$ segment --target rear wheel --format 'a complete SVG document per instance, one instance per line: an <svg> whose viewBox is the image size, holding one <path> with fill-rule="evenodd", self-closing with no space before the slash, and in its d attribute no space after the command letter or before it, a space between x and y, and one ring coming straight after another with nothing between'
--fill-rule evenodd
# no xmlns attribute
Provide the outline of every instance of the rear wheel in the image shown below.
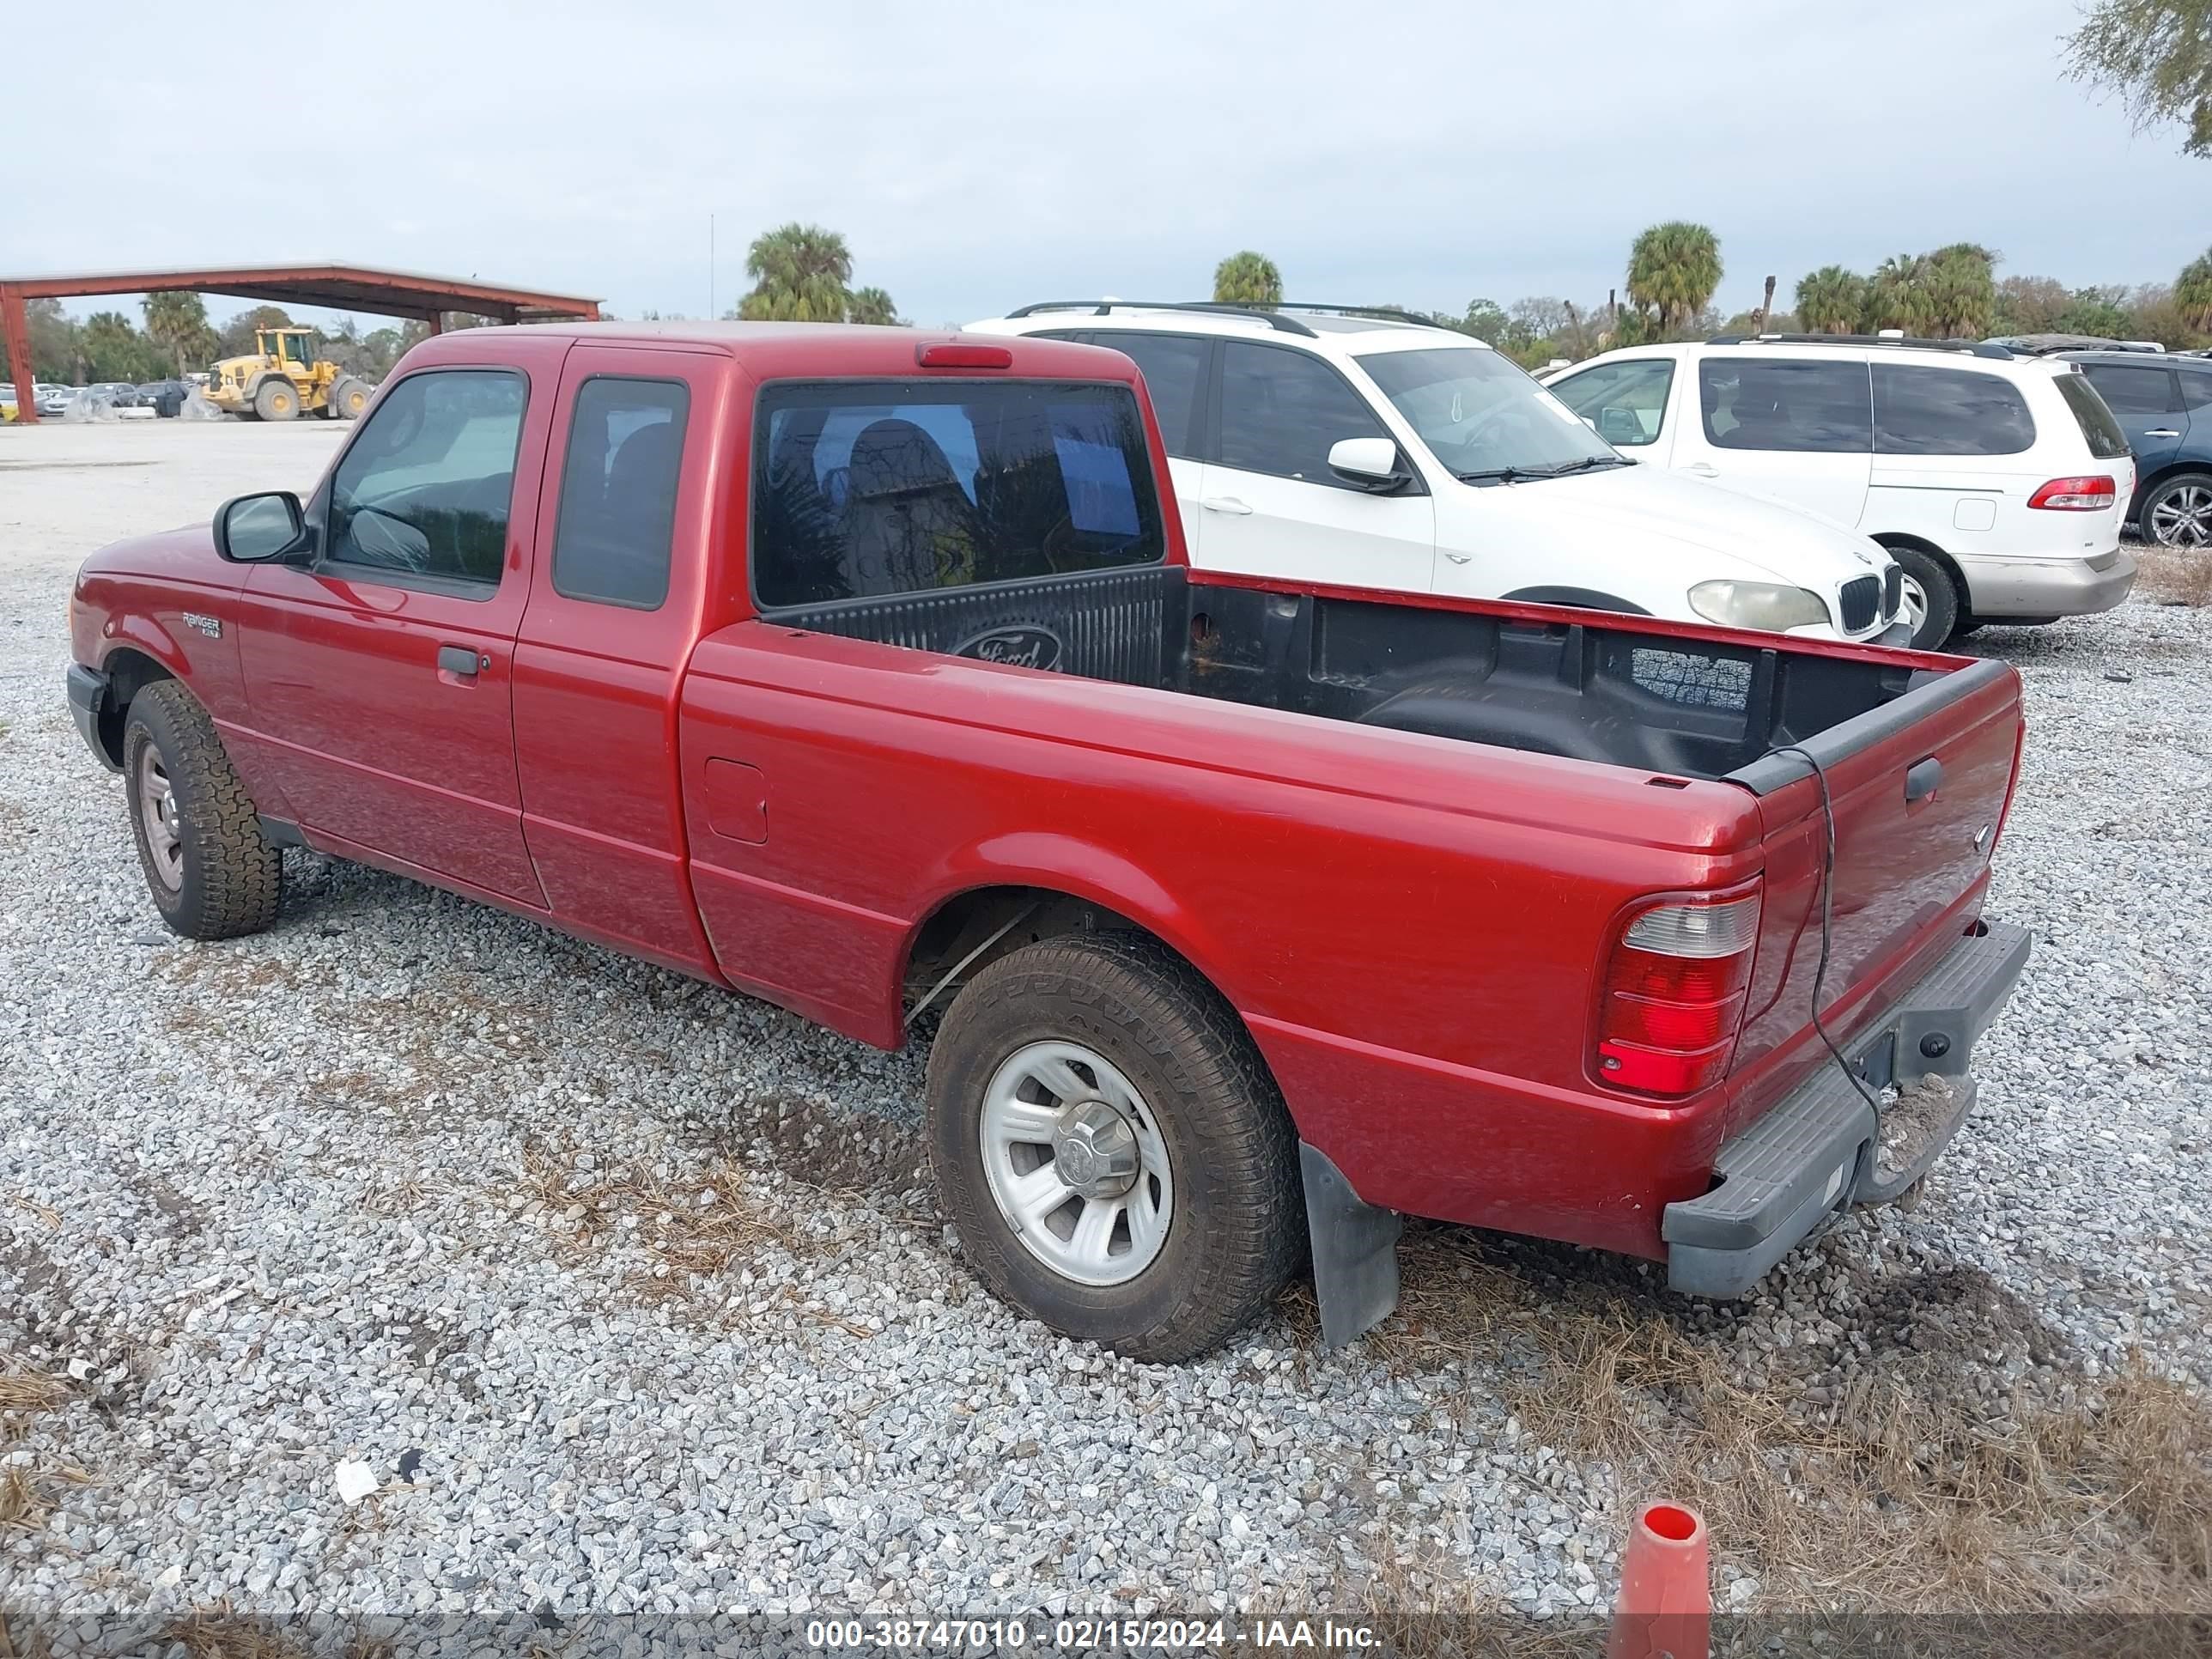
<svg viewBox="0 0 2212 1659"><path fill-rule="evenodd" d="M281 422L291 420L299 410L299 398L296 389L289 381L278 377L272 377L264 380L253 396L253 410L258 417L265 422Z"/></svg>
<svg viewBox="0 0 2212 1659"><path fill-rule="evenodd" d="M1893 545L1887 550L1902 568L1900 617L1911 625L1911 647L1923 650L1938 650L1954 635L1962 608L1960 595L1949 574L1941 562L1916 547Z"/></svg>
<svg viewBox="0 0 2212 1659"><path fill-rule="evenodd" d="M2145 539L2162 546L2198 552L2212 546L2212 474L2185 473L2166 480L2144 499L2140 514L2140 526Z"/></svg>
<svg viewBox="0 0 2212 1659"><path fill-rule="evenodd" d="M928 1091L932 1165L965 1257L1000 1297L1060 1332L1147 1361L1176 1364L1214 1349L1268 1307L1296 1265L1304 1230L1294 1131L1271 1077L1235 1014L1188 966L1150 939L1095 933L1047 940L1010 953L979 972L950 1008L930 1057Z"/></svg>
<svg viewBox="0 0 2212 1659"><path fill-rule="evenodd" d="M123 740L123 757L134 839L151 896L166 925L184 937L208 940L258 932L274 921L281 897L282 854L263 833L258 816L204 709L180 684L163 680L140 690L129 705Z"/></svg>

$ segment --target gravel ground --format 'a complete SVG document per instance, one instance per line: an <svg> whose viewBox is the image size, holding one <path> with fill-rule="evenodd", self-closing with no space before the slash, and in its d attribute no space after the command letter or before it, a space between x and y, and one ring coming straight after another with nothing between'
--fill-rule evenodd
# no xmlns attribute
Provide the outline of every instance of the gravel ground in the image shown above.
<svg viewBox="0 0 2212 1659"><path fill-rule="evenodd" d="M1409 1314L1347 1353L1321 1350L1300 1294L1227 1352L1179 1370L1138 1365L1057 1339L996 1305L950 1255L920 1168L921 1057L876 1054L776 1012L392 878L295 854L283 921L262 938L195 947L160 929L131 853L118 783L84 755L61 701L70 574L106 539L201 517L228 494L312 480L337 429L140 425L0 433L0 1360L64 1381L60 1403L0 1433L0 1480L16 1476L28 1512L0 1534L0 1605L75 1615L229 1604L253 1611L844 1610L878 1604L954 1612L1310 1607L1389 1594L1570 1612L1603 1601L1631 1492L1508 1416L1527 1361L1453 1296L1494 1281L1667 1320L1752 1385L1828 1400L1877 1370L1973 1395L2039 1377L2094 1383L2138 1347L2183 1377L2209 1381L2212 1003L2212 614L2132 603L2107 618L1978 637L2024 670L2033 731L1994 907L2041 939L2021 990L1981 1050L1982 1106L1916 1207L1855 1215L1735 1310L1674 1303L1637 1266L1557 1248L1424 1231L1409 1256ZM1730 1604L1756 1603L1756 1546L1724 1538ZM379 1490L349 1508L333 1482L341 1462L363 1463Z"/></svg>

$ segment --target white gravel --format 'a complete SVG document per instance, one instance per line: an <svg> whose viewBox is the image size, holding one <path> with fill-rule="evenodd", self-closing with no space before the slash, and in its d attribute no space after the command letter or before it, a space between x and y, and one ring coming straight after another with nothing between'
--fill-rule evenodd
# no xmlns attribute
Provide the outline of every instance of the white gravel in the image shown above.
<svg viewBox="0 0 2212 1659"><path fill-rule="evenodd" d="M68 1616L230 1604L264 1611L844 1609L1195 1611L1356 1600L1380 1559L1410 1563L1417 1595L1457 1583L1532 1610L1601 1603L1630 1492L1509 1426L1496 1395L1507 1359L1475 1345L1448 1364L1320 1350L1295 1300L1224 1354L1180 1370L1139 1366L1054 1338L992 1302L949 1254L918 1170L919 1055L884 1056L775 1012L400 880L296 854L283 920L263 938L194 947L161 931L132 856L118 782L83 753L61 698L70 573L106 539L203 517L228 494L311 481L337 429L160 423L0 432L0 1356L71 1389L0 1450L54 1509L41 1527L0 1534L0 1604ZM1684 1311L1633 1267L1553 1247L1501 1243L1492 1258L1534 1280L1593 1279L1674 1317L1758 1376L1784 1353L1825 1388L1904 1347L1955 1350L1946 1378L1967 1389L2043 1364L2093 1376L2140 1345L2166 1365L2210 1380L2212 1036L2212 615L2132 604L2106 618L1978 638L2027 675L2033 730L2019 800L1998 862L1996 913L2035 928L2039 947L2010 1012L1981 1048L1982 1107L1914 1210L1861 1213L1798 1258L1744 1310ZM714 1200L756 1214L764 1239L708 1281L654 1277L663 1204L696 1203L725 1154L736 1160ZM618 1174L665 1183L611 1231L580 1232L580 1194ZM337 1485L339 1464L364 1464L378 1491L349 1507Z"/></svg>

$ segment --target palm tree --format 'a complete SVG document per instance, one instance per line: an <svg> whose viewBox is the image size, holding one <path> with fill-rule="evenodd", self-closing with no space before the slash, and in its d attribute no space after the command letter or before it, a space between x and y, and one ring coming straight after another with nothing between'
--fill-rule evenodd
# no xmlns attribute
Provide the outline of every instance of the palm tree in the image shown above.
<svg viewBox="0 0 2212 1659"><path fill-rule="evenodd" d="M1278 305L1282 301L1283 285L1279 270L1271 259L1255 252L1246 249L1221 260L1215 271L1213 300L1219 303L1265 307Z"/></svg>
<svg viewBox="0 0 2212 1659"><path fill-rule="evenodd" d="M897 316L895 304L886 291L879 288L868 287L852 291L848 302L847 320L855 324L888 325L900 325L903 320Z"/></svg>
<svg viewBox="0 0 2212 1659"><path fill-rule="evenodd" d="M844 321L847 313L853 260L842 235L820 228L793 222L758 236L749 248L745 269L757 284L740 301L738 315L747 320Z"/></svg>
<svg viewBox="0 0 2212 1659"><path fill-rule="evenodd" d="M1795 289L1795 307L1800 327L1809 333L1850 334L1859 327L1866 307L1866 279L1837 264L1828 264L1800 279Z"/></svg>
<svg viewBox="0 0 2212 1659"><path fill-rule="evenodd" d="M1997 303L1993 267L1999 256L1994 251L1977 244L1961 243L1945 246L1923 258L1929 325L1938 337L1979 337L1988 332Z"/></svg>
<svg viewBox="0 0 2212 1659"><path fill-rule="evenodd" d="M150 295L143 301L147 335L173 356L177 374L181 377L186 371L186 356L206 357L214 350L214 337L201 296L193 293L170 292Z"/></svg>
<svg viewBox="0 0 2212 1659"><path fill-rule="evenodd" d="M1864 326L1870 331L1893 328L1910 335L1925 335L1935 324L1934 301L1926 258L1917 255L1898 255L1884 259L1868 283Z"/></svg>
<svg viewBox="0 0 2212 1659"><path fill-rule="evenodd" d="M1673 333L1684 328L1707 307L1721 280L1723 268L1717 239L1709 228L1687 222L1669 222L1644 229L1632 245L1626 286L1632 302L1656 318L1662 331Z"/></svg>
<svg viewBox="0 0 2212 1659"><path fill-rule="evenodd" d="M2190 326L2199 332L2212 331L2212 249L2185 266L2175 281L2173 296Z"/></svg>

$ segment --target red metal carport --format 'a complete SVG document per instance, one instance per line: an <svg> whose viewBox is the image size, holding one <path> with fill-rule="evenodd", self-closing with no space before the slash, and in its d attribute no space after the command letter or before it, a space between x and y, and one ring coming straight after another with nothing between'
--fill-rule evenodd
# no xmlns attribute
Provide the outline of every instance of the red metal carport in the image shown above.
<svg viewBox="0 0 2212 1659"><path fill-rule="evenodd" d="M489 317L505 323L599 318L599 301L503 285L332 263L305 265L258 265L189 270L0 278L0 337L5 338L14 372L20 421L37 421L26 304L32 299L185 291L418 319L437 331L446 312Z"/></svg>

